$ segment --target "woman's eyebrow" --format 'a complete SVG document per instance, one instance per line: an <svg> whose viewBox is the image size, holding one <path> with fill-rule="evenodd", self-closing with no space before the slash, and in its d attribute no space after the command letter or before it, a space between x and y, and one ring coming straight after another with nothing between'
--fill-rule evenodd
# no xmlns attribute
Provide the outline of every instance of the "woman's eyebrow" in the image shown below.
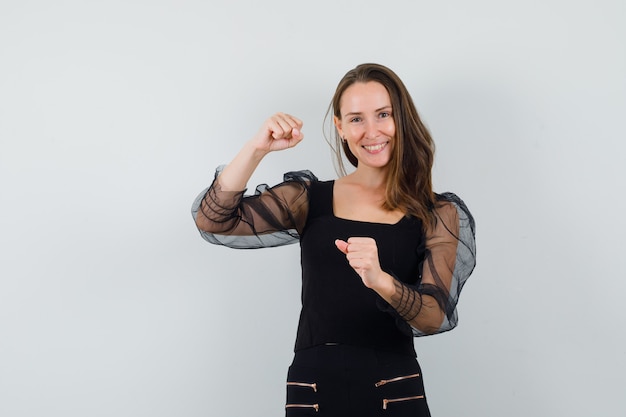
<svg viewBox="0 0 626 417"><path fill-rule="evenodd" d="M374 112L377 112L388 109L390 109L393 107L390 105L386 105L382 107L375 110ZM356 115L360 115L363 113L361 112L349 112L345 114L345 116Z"/></svg>

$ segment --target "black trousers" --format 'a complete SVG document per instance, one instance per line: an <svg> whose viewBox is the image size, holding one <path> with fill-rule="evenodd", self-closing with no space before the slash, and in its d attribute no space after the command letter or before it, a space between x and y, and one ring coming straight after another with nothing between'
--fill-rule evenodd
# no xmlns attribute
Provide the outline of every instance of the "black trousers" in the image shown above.
<svg viewBox="0 0 626 417"><path fill-rule="evenodd" d="M425 417L430 415L426 399L420 366L415 357L345 345L324 345L296 352L293 362L288 371L286 413L287 417L313 416L320 417L376 417L380 416L399 417Z"/></svg>

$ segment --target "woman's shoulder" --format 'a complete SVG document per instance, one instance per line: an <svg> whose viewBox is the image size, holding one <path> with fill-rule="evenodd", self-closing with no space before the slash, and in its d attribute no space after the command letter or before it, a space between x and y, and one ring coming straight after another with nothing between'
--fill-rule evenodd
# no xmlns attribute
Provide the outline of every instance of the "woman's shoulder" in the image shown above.
<svg viewBox="0 0 626 417"><path fill-rule="evenodd" d="M293 185L304 188L309 191L321 189L328 190L332 190L335 181L334 179L328 180L320 180L315 174L309 170L300 170L296 171L291 171L284 173L282 185Z"/></svg>
<svg viewBox="0 0 626 417"><path fill-rule="evenodd" d="M462 211L467 213L471 215L469 210L465 202L456 194L452 192L444 192L442 193L435 193L435 211L450 211L453 209L457 211Z"/></svg>
<svg viewBox="0 0 626 417"><path fill-rule="evenodd" d="M444 224L449 224L451 223L460 224L460 227L467 227L473 236L475 233L475 221L473 216L463 199L453 192L444 192L442 193L435 193L435 205L433 210L437 219L443 221Z"/></svg>
<svg viewBox="0 0 626 417"><path fill-rule="evenodd" d="M300 170L296 171L291 171L284 173L283 178L284 182L288 182L292 181L299 182L318 182L320 181L316 175L309 170Z"/></svg>

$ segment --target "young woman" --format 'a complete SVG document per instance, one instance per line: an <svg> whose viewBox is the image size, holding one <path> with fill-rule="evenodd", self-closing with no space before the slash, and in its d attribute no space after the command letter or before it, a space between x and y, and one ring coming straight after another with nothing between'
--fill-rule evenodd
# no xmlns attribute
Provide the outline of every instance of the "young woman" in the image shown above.
<svg viewBox="0 0 626 417"><path fill-rule="evenodd" d="M393 71L379 64L362 64L347 73L339 83L331 104L335 129L335 148L341 176L334 181L320 181L308 171L286 173L282 183L270 188L261 186L253 196L244 196L247 181L267 153L296 146L303 138L302 121L288 114L278 113L269 118L226 168L219 169L211 186L196 199L192 210L196 224L204 238L210 242L238 248L268 247L300 242L302 262L302 307L296 340L294 361L288 370L286 416L430 416L421 373L412 338L453 329L457 322L456 306L461 289L475 266L474 220L463 202L452 193L437 194L432 191L431 174L434 146L429 133L421 121L406 87ZM355 169L346 176L340 148Z"/></svg>

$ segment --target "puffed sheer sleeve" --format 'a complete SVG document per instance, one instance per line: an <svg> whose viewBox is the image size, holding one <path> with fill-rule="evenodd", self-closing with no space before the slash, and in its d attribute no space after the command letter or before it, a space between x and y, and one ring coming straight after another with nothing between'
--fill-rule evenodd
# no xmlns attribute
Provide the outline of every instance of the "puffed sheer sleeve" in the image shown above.
<svg viewBox="0 0 626 417"><path fill-rule="evenodd" d="M204 190L194 201L192 207L192 215L202 237L210 243L224 245L233 248L248 249L281 246L297 242L308 213L308 192L310 182L318 179L309 171L299 171L286 173L281 184L271 187L264 184L257 186L254 195L245 195L247 190L237 191L223 191L219 183L219 174L223 167L218 168L211 186Z"/></svg>
<svg viewBox="0 0 626 417"><path fill-rule="evenodd" d="M437 194L437 202L434 208L434 224L426 231L426 254L420 269L421 274L416 285L407 285L395 279L396 290L391 303L399 319L398 323L408 334L409 330L414 336L422 336L450 330L457 326L458 318L456 307L461 290L475 267L476 261L475 224L473 217L462 200L453 193ZM432 326L435 321L438 326Z"/></svg>

